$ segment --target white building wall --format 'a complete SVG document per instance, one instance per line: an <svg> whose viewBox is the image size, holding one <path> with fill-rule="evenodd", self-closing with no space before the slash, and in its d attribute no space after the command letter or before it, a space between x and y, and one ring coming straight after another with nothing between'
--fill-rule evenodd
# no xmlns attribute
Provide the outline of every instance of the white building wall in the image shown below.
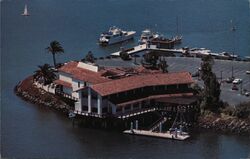
<svg viewBox="0 0 250 159"><path fill-rule="evenodd" d="M80 111L81 112L82 111L82 107L80 102L75 102L75 111Z"/></svg>
<svg viewBox="0 0 250 159"><path fill-rule="evenodd" d="M71 76L64 73L60 72L59 75L59 80L61 80L72 84L72 78L70 77Z"/></svg>
<svg viewBox="0 0 250 159"><path fill-rule="evenodd" d="M80 97L78 92L75 91L77 90L84 87L84 81L81 81L76 79L72 79L72 87L73 89L72 96L79 99Z"/></svg>
<svg viewBox="0 0 250 159"><path fill-rule="evenodd" d="M84 81L81 81L76 79L72 79L72 87L73 87L73 89L75 91L75 90L78 90L79 88L83 88L84 87ZM80 83L78 84L78 82ZM80 84L80 85L79 85Z"/></svg>

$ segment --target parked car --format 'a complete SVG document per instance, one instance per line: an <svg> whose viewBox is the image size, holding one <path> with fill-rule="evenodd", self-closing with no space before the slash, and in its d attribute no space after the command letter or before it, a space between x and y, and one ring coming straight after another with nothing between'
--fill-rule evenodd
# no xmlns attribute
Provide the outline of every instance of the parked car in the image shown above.
<svg viewBox="0 0 250 159"><path fill-rule="evenodd" d="M232 88L232 90L238 90L238 87L234 84Z"/></svg>
<svg viewBox="0 0 250 159"><path fill-rule="evenodd" d="M249 70L245 72L247 73L245 74L250 74L250 70Z"/></svg>
<svg viewBox="0 0 250 159"><path fill-rule="evenodd" d="M239 84L243 81L241 80L243 79L238 78L234 79L232 83L235 84Z"/></svg>
<svg viewBox="0 0 250 159"><path fill-rule="evenodd" d="M250 95L250 93L249 92L245 92L245 96L249 97Z"/></svg>

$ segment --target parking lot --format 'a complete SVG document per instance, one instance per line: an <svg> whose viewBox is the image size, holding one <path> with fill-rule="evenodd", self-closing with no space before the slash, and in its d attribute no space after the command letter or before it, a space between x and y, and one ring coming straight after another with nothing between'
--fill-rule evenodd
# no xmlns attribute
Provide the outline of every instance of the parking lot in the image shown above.
<svg viewBox="0 0 250 159"><path fill-rule="evenodd" d="M242 79L242 90L245 89L250 92L250 74L246 74L246 70L250 70L250 62L237 61L221 60L215 60L214 63L213 68L213 72L215 72L218 79L221 80L221 76L222 74L222 79L224 82L227 78L232 76L232 68L233 66L234 77ZM171 72L176 71L185 71L185 70L190 72L193 73L197 72L199 67L201 63L201 59L197 58L175 57L167 57L167 62L169 66L168 70ZM227 102L231 105L236 105L242 102L249 101L250 101L250 97L246 97L245 95L241 95L241 84L238 84L237 86L239 90L232 90L233 85L232 83L222 82L221 87L221 98L222 100ZM202 85L202 81L199 81L197 77L193 78L201 85Z"/></svg>

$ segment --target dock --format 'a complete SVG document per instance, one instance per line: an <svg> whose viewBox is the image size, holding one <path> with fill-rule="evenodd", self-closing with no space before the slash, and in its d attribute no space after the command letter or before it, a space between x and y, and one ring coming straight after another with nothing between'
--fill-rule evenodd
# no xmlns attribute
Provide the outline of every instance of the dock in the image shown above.
<svg viewBox="0 0 250 159"><path fill-rule="evenodd" d="M130 49L127 50L129 51L125 51L130 55L136 54L138 53L148 51L156 51L167 52L178 53L182 54L183 53L183 49L171 49L159 48L155 45L148 45L147 47L147 44L141 44L143 45L139 45L134 47ZM120 52L122 51L118 51L110 54L112 55L110 56L120 56Z"/></svg>
<svg viewBox="0 0 250 159"><path fill-rule="evenodd" d="M188 139L191 136L186 133L184 132L181 134L179 131L176 135L173 131L173 133L168 132L170 131L164 132L156 132L144 130L139 130L133 129L131 130L126 130L122 132L125 134L134 135L145 136L161 138L166 139L180 140L181 141Z"/></svg>

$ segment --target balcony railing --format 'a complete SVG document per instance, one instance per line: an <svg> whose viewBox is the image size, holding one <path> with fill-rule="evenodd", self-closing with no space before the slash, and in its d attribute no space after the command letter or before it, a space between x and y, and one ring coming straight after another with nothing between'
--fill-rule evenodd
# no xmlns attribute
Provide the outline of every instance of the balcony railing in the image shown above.
<svg viewBox="0 0 250 159"><path fill-rule="evenodd" d="M56 91L56 94L63 97L76 101L78 101L78 98L74 97L71 95L61 91Z"/></svg>

